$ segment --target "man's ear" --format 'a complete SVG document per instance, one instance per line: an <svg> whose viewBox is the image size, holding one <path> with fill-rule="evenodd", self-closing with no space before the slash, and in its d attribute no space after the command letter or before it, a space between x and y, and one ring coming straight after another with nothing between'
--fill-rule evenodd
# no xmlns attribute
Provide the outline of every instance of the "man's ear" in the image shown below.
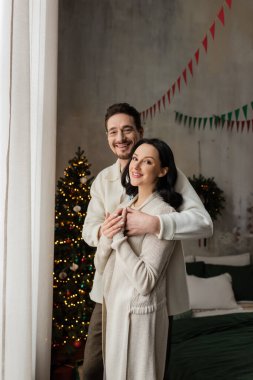
<svg viewBox="0 0 253 380"><path fill-rule="evenodd" d="M158 177L162 177L166 175L168 173L169 169L168 167L163 167L162 169L161 167L160 175L159 173Z"/></svg>

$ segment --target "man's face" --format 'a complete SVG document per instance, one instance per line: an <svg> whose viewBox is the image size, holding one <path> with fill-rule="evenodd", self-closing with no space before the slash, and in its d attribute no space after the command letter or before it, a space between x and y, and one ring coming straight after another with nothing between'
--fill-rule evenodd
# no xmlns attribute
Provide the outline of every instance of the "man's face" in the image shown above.
<svg viewBox="0 0 253 380"><path fill-rule="evenodd" d="M107 132L108 142L110 147L112 151L119 159L124 160L128 159L132 148L135 144L143 135L143 131L138 131L135 125L133 117L123 113L119 113L112 116L108 119L107 124Z"/></svg>

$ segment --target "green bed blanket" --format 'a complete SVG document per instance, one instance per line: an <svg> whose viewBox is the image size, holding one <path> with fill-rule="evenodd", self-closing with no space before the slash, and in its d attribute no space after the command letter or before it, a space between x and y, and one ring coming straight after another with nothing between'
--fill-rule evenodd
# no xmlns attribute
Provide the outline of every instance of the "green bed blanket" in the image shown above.
<svg viewBox="0 0 253 380"><path fill-rule="evenodd" d="M226 315L175 320L173 323L171 355L169 364L170 372L169 380L214 380L218 379L227 380L253 380L253 313L238 313Z"/></svg>

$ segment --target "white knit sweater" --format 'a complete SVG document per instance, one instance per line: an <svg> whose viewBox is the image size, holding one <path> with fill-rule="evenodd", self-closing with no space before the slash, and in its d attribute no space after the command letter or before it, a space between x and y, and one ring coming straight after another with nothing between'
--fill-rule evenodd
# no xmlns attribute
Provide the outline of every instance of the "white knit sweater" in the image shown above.
<svg viewBox="0 0 253 380"><path fill-rule="evenodd" d="M162 379L165 361L168 326L168 313L175 314L188 309L188 295L186 281L184 261L182 251L174 249L177 242L159 239L153 235L136 236L127 238L120 232L112 240L102 236L95 256L95 265L98 272L103 275L104 319L103 335L104 339L105 371L107 380L122 379L133 380L137 379L154 380ZM156 194L152 194L140 208L144 212L156 215L175 211L168 205ZM134 203L133 199L128 206ZM137 338L141 331L141 336ZM157 340L159 336L159 344Z"/></svg>

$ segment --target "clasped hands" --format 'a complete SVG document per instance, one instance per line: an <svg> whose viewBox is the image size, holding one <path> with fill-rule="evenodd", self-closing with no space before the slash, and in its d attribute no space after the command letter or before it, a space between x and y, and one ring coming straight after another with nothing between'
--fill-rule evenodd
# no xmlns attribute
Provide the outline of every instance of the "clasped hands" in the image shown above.
<svg viewBox="0 0 253 380"><path fill-rule="evenodd" d="M101 234L109 238L113 238L113 236L120 232L125 230L127 209L118 209L113 213L111 214L107 212L106 215L105 220L101 227Z"/></svg>
<svg viewBox="0 0 253 380"><path fill-rule="evenodd" d="M139 235L143 235L148 233L153 234L158 234L160 230L160 222L157 216L150 215L145 213L128 207L129 208L118 209L112 213L106 213L106 217L104 222L101 227L100 233L105 236L112 239L114 235L120 232L124 232L124 235L129 236Z"/></svg>

